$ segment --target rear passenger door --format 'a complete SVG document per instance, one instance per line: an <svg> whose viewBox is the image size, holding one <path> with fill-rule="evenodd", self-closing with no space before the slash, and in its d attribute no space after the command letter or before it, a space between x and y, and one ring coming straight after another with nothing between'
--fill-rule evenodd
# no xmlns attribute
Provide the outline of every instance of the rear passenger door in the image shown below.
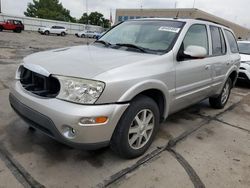
<svg viewBox="0 0 250 188"><path fill-rule="evenodd" d="M219 27L210 25L209 28L211 35L211 44L212 42L211 50L210 59L212 62L211 66L213 82L212 80L212 87L213 93L217 91L221 86L225 78L226 73L228 69L228 62L230 61L230 57L227 52L227 47L224 34L222 29Z"/></svg>
<svg viewBox="0 0 250 188"><path fill-rule="evenodd" d="M205 24L195 24L190 27L185 36L177 56L176 73L176 88L175 107L176 107L175 111L206 98L209 94L211 89L211 84L212 80L210 60L207 58L209 55L209 40L208 29ZM185 50L189 46L197 46L205 48L207 51L207 57L202 59L198 58L180 58Z"/></svg>

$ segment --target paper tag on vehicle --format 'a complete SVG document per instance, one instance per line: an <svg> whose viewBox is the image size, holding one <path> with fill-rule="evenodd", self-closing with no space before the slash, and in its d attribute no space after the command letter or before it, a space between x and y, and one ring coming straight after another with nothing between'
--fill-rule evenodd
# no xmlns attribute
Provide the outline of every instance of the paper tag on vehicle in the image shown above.
<svg viewBox="0 0 250 188"><path fill-rule="evenodd" d="M171 27L167 27L163 26L158 29L160 31L165 31L170 32L179 33L180 29L180 28Z"/></svg>

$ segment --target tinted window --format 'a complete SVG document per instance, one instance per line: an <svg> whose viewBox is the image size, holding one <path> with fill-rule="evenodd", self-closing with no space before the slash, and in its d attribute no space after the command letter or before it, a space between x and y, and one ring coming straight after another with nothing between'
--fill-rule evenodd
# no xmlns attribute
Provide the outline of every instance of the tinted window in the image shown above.
<svg viewBox="0 0 250 188"><path fill-rule="evenodd" d="M222 44L222 54L226 54L227 50L225 39L225 37L221 29L219 29L220 31L221 40Z"/></svg>
<svg viewBox="0 0 250 188"><path fill-rule="evenodd" d="M192 45L203 47L207 50L207 55L209 51L208 39L207 30L205 25L196 24L196 25L191 26L188 31L184 39L182 47L184 51L189 45L194 46Z"/></svg>
<svg viewBox="0 0 250 188"><path fill-rule="evenodd" d="M222 55L223 53L222 45L222 41L221 34L219 28L214 26L210 26L211 35L212 41L212 54L216 56L217 55Z"/></svg>
<svg viewBox="0 0 250 188"><path fill-rule="evenodd" d="M229 43L230 49L232 53L238 53L238 46L235 38L233 34L231 34L233 33L227 30L225 30L225 33Z"/></svg>

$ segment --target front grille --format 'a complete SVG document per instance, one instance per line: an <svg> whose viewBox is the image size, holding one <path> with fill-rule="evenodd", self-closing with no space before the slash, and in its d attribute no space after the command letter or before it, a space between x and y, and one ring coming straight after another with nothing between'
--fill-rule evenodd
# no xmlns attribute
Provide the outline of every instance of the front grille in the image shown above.
<svg viewBox="0 0 250 188"><path fill-rule="evenodd" d="M23 88L32 93L39 96L49 98L53 98L57 96L60 90L60 85L59 81L55 78L51 76L47 77L37 73L33 72L29 70L24 67L22 67L20 77L20 81L23 87Z"/></svg>

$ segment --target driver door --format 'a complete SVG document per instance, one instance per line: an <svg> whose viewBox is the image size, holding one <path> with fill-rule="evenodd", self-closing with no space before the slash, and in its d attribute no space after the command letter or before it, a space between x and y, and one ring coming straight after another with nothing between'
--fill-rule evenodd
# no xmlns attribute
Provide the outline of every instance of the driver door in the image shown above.
<svg viewBox="0 0 250 188"><path fill-rule="evenodd" d="M199 46L205 48L207 51L207 57L209 54L209 45L208 30L206 25L200 24L193 24L189 29L184 39L180 48L177 56L176 69L176 83L175 104L176 110L184 108L192 104L200 101L208 97L211 91L212 79L212 74L210 58L196 58L188 57L184 58L180 57L188 46Z"/></svg>

